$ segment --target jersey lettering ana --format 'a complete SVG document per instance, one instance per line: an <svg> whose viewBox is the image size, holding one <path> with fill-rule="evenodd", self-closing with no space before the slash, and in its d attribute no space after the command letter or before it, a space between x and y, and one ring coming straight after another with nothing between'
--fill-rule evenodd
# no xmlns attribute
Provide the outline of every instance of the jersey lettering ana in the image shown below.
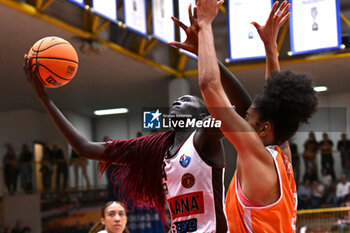
<svg viewBox="0 0 350 233"><path fill-rule="evenodd" d="M291 164L278 146L270 146L266 148L270 153L275 163L279 180L280 190L280 197L276 202L268 205L256 205L247 203L247 199L240 189L239 182L236 171L228 191L225 206L227 215L229 231L232 233L238 232L243 233L295 233L296 227L297 192Z"/></svg>
<svg viewBox="0 0 350 233"><path fill-rule="evenodd" d="M194 145L194 132L183 144L173 157L165 159L165 166L164 170L166 175L163 181L163 185L168 205L172 220L170 232L175 233L199 232L202 233L227 233L227 227L226 219L223 208L224 192L223 182L224 168L213 167L204 162L202 158L197 151Z"/></svg>

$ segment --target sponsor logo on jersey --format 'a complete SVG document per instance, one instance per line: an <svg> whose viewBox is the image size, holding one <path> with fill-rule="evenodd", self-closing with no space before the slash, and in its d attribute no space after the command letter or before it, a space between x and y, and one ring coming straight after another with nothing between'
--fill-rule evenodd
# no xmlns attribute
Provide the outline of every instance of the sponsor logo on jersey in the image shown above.
<svg viewBox="0 0 350 233"><path fill-rule="evenodd" d="M192 192L194 193L190 193L182 195L181 195L168 199L168 202L172 216L172 218L176 218L181 217L198 214L203 214L204 212L204 205L203 192Z"/></svg>
<svg viewBox="0 0 350 233"><path fill-rule="evenodd" d="M182 233L193 232L197 231L197 219L195 218L187 220L175 222L172 224L170 232L173 233Z"/></svg>
<svg viewBox="0 0 350 233"><path fill-rule="evenodd" d="M185 168L188 166L191 160L191 157L187 156L184 154L182 155L181 156L179 160L181 166Z"/></svg>
<svg viewBox="0 0 350 233"><path fill-rule="evenodd" d="M187 173L183 175L181 181L182 186L188 189L194 186L195 182L195 178L192 174L188 173Z"/></svg>

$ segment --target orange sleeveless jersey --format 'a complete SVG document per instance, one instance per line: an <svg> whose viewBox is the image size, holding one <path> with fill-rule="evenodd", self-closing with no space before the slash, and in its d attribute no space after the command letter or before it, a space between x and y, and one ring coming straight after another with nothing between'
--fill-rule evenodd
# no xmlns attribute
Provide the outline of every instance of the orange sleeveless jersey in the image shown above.
<svg viewBox="0 0 350 233"><path fill-rule="evenodd" d="M295 232L297 200L297 194L295 182L294 180L292 167L287 158L278 146L270 146L265 148L267 148L274 160L279 178L281 194L280 198L274 203L269 205L258 207L245 206L239 196L237 190L237 172L236 172L228 190L225 205L228 223L230 233L249 233L284 233Z"/></svg>

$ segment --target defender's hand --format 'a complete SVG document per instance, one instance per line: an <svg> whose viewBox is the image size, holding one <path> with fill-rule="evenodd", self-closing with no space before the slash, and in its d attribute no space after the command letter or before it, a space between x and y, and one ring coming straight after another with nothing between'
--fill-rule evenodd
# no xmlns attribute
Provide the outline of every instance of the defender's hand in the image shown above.
<svg viewBox="0 0 350 233"><path fill-rule="evenodd" d="M178 41L169 42L168 44L195 54L198 55L198 30L197 13L197 9L195 6L193 9L193 14L192 11L192 7L190 4L188 10L189 14L190 26L187 26L181 22L181 21L174 17L171 17L175 24L180 27L184 30L187 36L186 40L183 42L176 42Z"/></svg>

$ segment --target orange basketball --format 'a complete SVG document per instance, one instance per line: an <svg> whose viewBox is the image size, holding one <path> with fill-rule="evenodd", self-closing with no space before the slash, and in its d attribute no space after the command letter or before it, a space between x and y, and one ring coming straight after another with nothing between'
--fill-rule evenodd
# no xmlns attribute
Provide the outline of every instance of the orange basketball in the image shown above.
<svg viewBox="0 0 350 233"><path fill-rule="evenodd" d="M36 42L31 48L28 54L32 56L32 66L34 70L35 64L38 63L38 77L44 86L51 88L56 88L64 85L71 81L77 71L78 67L78 57L76 52L72 45L67 41L61 38L52 36L53 37L46 37Z"/></svg>

